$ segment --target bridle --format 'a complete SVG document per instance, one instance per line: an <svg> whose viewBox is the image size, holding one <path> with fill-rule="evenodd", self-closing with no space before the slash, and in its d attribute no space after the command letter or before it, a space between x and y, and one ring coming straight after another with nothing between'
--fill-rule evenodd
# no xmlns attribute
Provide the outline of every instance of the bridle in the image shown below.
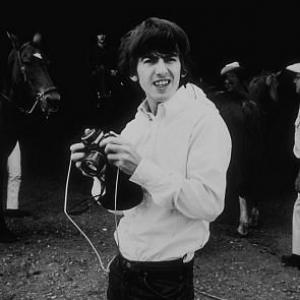
<svg viewBox="0 0 300 300"><path fill-rule="evenodd" d="M39 92L34 96L35 100L33 104L30 109L26 110L23 109L23 112L27 114L31 114L32 113L39 102L45 103L46 101L46 95L52 92L56 92L57 90L58 89L54 86L53 86L46 88L46 89Z"/></svg>

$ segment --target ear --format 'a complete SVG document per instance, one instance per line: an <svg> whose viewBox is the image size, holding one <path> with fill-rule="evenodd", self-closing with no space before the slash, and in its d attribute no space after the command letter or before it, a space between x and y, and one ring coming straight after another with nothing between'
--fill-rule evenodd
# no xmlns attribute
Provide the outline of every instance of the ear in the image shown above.
<svg viewBox="0 0 300 300"><path fill-rule="evenodd" d="M130 78L132 81L137 82L138 80L138 79L137 75L134 75L130 76Z"/></svg>
<svg viewBox="0 0 300 300"><path fill-rule="evenodd" d="M18 49L20 47L20 43L18 37L12 33L11 33L7 31L8 32L6 32L9 39L11 40L12 46L14 49Z"/></svg>
<svg viewBox="0 0 300 300"><path fill-rule="evenodd" d="M180 76L181 78L185 78L188 74L188 70L186 68L184 64L181 69L181 73Z"/></svg>

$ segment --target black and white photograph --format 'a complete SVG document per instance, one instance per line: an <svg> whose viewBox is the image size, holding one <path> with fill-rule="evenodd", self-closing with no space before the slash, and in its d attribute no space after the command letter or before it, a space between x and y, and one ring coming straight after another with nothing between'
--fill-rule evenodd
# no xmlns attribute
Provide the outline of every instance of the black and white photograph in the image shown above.
<svg viewBox="0 0 300 300"><path fill-rule="evenodd" d="M212 1L191 2L111 2L11 4L2 10L0 27L0 300L256 300L281 300L300 299L300 21L298 5L288 1Z"/></svg>

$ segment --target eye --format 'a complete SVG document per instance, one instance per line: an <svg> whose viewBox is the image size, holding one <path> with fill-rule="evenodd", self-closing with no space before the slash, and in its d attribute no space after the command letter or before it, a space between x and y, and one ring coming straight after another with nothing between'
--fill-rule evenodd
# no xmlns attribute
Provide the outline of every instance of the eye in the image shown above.
<svg viewBox="0 0 300 300"><path fill-rule="evenodd" d="M167 57L167 60L171 62L174 62L178 60L179 59L175 56L170 56L172 57Z"/></svg>
<svg viewBox="0 0 300 300"><path fill-rule="evenodd" d="M155 63L155 62L157 59L153 57L144 57L142 60L143 63L147 64L151 64Z"/></svg>

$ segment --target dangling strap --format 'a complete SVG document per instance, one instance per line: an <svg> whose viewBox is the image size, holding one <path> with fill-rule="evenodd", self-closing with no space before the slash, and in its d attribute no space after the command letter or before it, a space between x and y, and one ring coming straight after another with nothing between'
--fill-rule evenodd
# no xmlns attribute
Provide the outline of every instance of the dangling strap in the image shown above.
<svg viewBox="0 0 300 300"><path fill-rule="evenodd" d="M67 211L67 207L69 180L72 166L72 162L70 158L65 188L64 207L64 212L66 216L70 221L76 228L84 237L92 248L96 255L99 262L101 268L105 273L109 273L109 268L111 263L115 257L115 256L110 260L106 268L99 253L96 248L92 242L82 229L79 226L71 217L68 213ZM118 184L119 168L118 170L116 179L115 198L115 221L117 245L119 249L119 241L117 227L117 218L116 213L117 199L117 190Z"/></svg>

